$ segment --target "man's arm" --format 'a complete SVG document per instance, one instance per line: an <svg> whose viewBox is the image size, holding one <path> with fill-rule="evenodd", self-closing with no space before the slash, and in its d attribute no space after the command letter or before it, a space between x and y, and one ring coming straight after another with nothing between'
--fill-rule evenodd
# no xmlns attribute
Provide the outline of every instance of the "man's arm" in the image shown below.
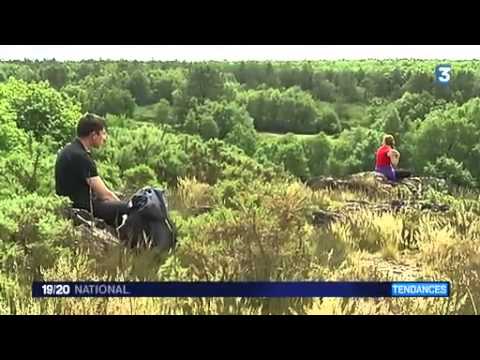
<svg viewBox="0 0 480 360"><path fill-rule="evenodd" d="M86 179L93 192L94 192L101 201L110 200L120 201L120 200L113 192L109 190L103 181L99 176L94 176L96 177L91 177Z"/></svg>

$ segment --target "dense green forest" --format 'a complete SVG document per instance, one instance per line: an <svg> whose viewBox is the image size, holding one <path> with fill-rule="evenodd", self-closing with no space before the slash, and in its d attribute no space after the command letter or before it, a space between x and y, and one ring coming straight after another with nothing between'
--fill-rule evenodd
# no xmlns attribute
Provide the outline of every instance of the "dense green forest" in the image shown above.
<svg viewBox="0 0 480 360"><path fill-rule="evenodd" d="M480 290L478 286L478 256L480 227L478 187L480 182L480 62L470 61L405 61L217 62L200 63L170 62L100 61L65 62L28 60L0 62L0 313L75 313L74 301L66 300L62 305L28 299L32 279L93 279L276 280L356 278L376 278L367 266L357 263L364 252L398 259L409 249L429 266L428 276L462 281L463 289L451 303L391 300L378 306L366 300L361 307L337 300L330 302L298 300L207 300L178 302L139 300L136 312L235 313L301 313L305 312L362 313L428 312L435 313L476 313ZM127 196L146 185L166 188L171 195L172 214L181 228L182 246L177 256L159 260L149 253L131 254L117 248L108 253L94 254L83 248L85 241L60 213L68 202L54 195L53 170L57 150L74 138L77 120L87 111L107 117L109 137L106 147L94 153L102 177L109 186ZM412 220L411 215L359 216L354 224L318 230L307 219L313 209L335 209L349 199L365 199L366 195L353 192L312 191L305 184L307 180L322 176L341 177L374 169L374 153L385 133L394 134L401 155L401 166L412 170L416 176L446 179L447 188L428 191L425 197L449 203L452 209L451 223L422 214ZM406 225L414 227L424 246L405 249L403 236L391 233ZM452 79L447 86L434 82L435 65L446 62L452 65ZM84 312L125 312L121 300L116 311L97 300L84 300ZM214 211L198 215L194 209L208 208Z"/></svg>
<svg viewBox="0 0 480 360"><path fill-rule="evenodd" d="M45 82L63 96L68 95L81 113L88 111L104 115L109 114L159 125L168 125L177 131L199 136L206 141L215 138L243 149L245 153L262 163L271 162L283 166L296 176L305 177L327 174L342 175L371 168L374 150L383 132L393 133L398 139L404 167L412 168L417 174L442 175L461 185L475 185L480 174L475 162L479 154L478 138L479 126L475 118L480 94L480 72L477 62L453 62L453 80L447 87L434 82L434 67L439 62L405 60L401 61L347 61L284 63L243 62L239 63L215 63L105 62L92 61L61 63L53 61L37 62L9 62L0 64L0 77L7 89L30 84ZM313 135L309 138L287 137L268 141L255 133L300 134ZM68 138L71 134L63 127L54 130ZM18 124L21 129L28 129L29 123ZM44 135L39 128L36 137Z"/></svg>

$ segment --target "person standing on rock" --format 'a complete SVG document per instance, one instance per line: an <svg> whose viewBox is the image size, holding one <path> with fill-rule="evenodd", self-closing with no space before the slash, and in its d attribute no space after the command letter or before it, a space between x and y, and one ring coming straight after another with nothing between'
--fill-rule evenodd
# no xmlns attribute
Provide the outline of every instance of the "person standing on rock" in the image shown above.
<svg viewBox="0 0 480 360"><path fill-rule="evenodd" d="M411 172L410 171L398 169L398 166L400 158L400 153L394 148L395 144L394 136L388 134L384 136L382 144L376 151L376 158L375 171L382 174L387 177L388 180L393 181L398 181L404 178L411 176Z"/></svg>

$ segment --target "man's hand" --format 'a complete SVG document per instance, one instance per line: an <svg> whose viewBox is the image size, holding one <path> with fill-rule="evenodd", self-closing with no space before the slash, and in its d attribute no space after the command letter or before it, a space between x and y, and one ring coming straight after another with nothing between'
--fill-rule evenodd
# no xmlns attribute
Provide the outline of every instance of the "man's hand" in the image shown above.
<svg viewBox="0 0 480 360"><path fill-rule="evenodd" d="M102 179L98 176L96 177L92 177L87 179L87 183L98 198L98 199L102 201L109 200L113 200L120 201L120 200L113 192L108 189Z"/></svg>

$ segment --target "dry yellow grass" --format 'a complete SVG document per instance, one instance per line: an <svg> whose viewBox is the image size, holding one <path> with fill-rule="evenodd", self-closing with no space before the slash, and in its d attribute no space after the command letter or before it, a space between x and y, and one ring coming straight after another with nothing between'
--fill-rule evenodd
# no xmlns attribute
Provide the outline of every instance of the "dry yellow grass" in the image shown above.
<svg viewBox="0 0 480 360"><path fill-rule="evenodd" d="M119 298L51 299L35 300L31 298L28 277L11 272L0 274L0 314L15 314L478 314L480 303L480 220L477 214L470 211L454 211L446 215L437 214L389 213L378 214L368 210L359 210L348 215L347 219L323 228L316 227L308 222L308 210L313 206L361 198L354 192L339 192L332 196L327 192L310 190L300 183L280 184L265 184L257 183L254 193L235 194L234 208L225 208L220 205L210 213L194 217L186 216L177 218L183 227L182 244L175 255L164 261L147 252L136 254L120 249L101 254L90 254L78 248L61 253L52 266L39 269L43 279L70 281L84 280L127 281L199 280L203 281L232 280L406 280L417 276L426 280L449 280L452 284L452 295L450 299L224 299L183 299ZM215 188L192 179L182 179L177 193L178 201L185 207L213 206Z"/></svg>

